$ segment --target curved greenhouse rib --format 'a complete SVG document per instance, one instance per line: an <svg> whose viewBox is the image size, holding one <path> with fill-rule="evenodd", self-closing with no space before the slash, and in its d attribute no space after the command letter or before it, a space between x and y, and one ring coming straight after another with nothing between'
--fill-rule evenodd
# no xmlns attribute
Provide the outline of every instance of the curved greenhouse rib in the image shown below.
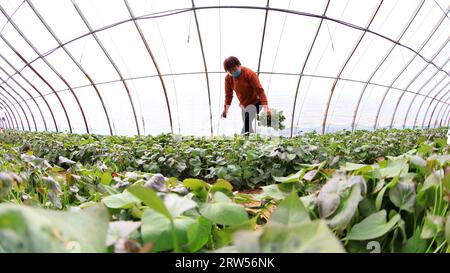
<svg viewBox="0 0 450 273"><path fill-rule="evenodd" d="M176 9L166 11L158 12L124 20L105 26L95 30L92 30L84 34L74 38L50 50L42 56L46 56L61 48L61 47L95 33L109 29L134 20L144 20L165 17L192 11L192 10L215 9L251 9L275 11L277 12L294 14L295 15L308 17L328 20L357 30L364 31L372 34L410 51L435 67L439 69L437 65L431 62L417 51L390 38L377 32L346 22L336 19L320 15L309 13L291 10L275 8L266 7L244 6L205 6L201 7ZM29 62L32 63L40 59L40 57L38 57ZM449 72L440 70L444 73L450 76Z"/></svg>
<svg viewBox="0 0 450 273"><path fill-rule="evenodd" d="M15 104L17 104L22 111L23 114L26 120L26 125L28 125L28 130L31 131L31 127L29 122L28 117L25 111L22 106L17 99L13 96L5 89L1 86L0 85L0 89L4 92L0 91L5 99L9 102L9 105L13 107L16 111L18 115L22 125L22 130L26 131L25 130L25 129L22 118L19 112L15 106ZM5 93L9 95L16 103L13 103L9 98L4 95L3 92Z"/></svg>
<svg viewBox="0 0 450 273"><path fill-rule="evenodd" d="M435 101L437 96L446 89L445 89L450 83L450 82L447 82L447 84L437 92L435 96L433 97L428 105L427 109L425 113L425 116L427 115L429 110L430 110L432 104L434 100ZM431 113L431 115L430 119L433 117L437 107L437 105L440 103L438 102ZM443 98L447 95L450 90L449 90L441 97ZM422 121L422 126L424 126L425 122L425 118ZM440 116L438 115L442 112L439 112L437 117L436 118ZM441 80L440 83L442 82ZM417 114L416 117L417 119Z"/></svg>
<svg viewBox="0 0 450 273"><path fill-rule="evenodd" d="M403 29L399 35L396 40L397 43L394 43L379 63L370 76L364 86L360 95L357 103L354 112L352 120L352 131L354 131L356 126L356 119L362 99L365 93L370 82L375 75L390 55L393 51L403 36L409 28L419 12L426 0L422 0L416 8L412 15Z"/></svg>
<svg viewBox="0 0 450 273"><path fill-rule="evenodd" d="M82 115L86 130L87 133L89 133L89 129L87 123L86 117L83 109L80 103L78 98L74 92L72 88L65 79L48 61L39 51L29 39L23 33L20 29L6 12L0 4L0 10L9 21L9 22L24 40L33 50L38 56L41 56L41 58L46 65L54 72L69 89L71 93L75 99ZM72 129L70 131L72 134ZM53 87L50 88L53 89Z"/></svg>
<svg viewBox="0 0 450 273"><path fill-rule="evenodd" d="M13 88L7 83L4 84L15 93L21 100L21 102L25 103L26 107L30 113L35 129L35 131L37 131L37 127L35 119L33 112L29 106L29 105L25 99ZM19 101L14 97L2 86L0 86L0 88L10 95L12 97L13 97L16 102L22 110L24 113L29 127L29 131L31 131L31 129L27 115L24 110ZM1 76L0 79L1 80L2 80Z"/></svg>
<svg viewBox="0 0 450 273"><path fill-rule="evenodd" d="M79 69L85 76L91 84L93 88L94 88L99 99L101 103L107 120L108 126L110 133L110 135L113 135L112 126L111 128L110 118L107 112L107 110L102 97L94 82L87 72L84 69L81 65L67 49L65 46L63 46L61 41L54 32L34 6L31 1L27 0L26 1L35 14L37 16L48 31L57 42L72 61ZM74 94L73 90L71 89L72 93ZM78 98L77 101L78 103ZM84 113L83 116L84 118Z"/></svg>
<svg viewBox="0 0 450 273"><path fill-rule="evenodd" d="M394 122L395 116L397 112L399 104L400 104L405 93L406 92L402 92L398 99L391 118L390 128L392 128ZM405 88L406 89L408 89L427 68L429 64L425 64L419 72L413 77L412 78ZM447 42L441 45L441 46L433 55L431 59L431 61L435 61L434 60L442 51L448 43L449 39L447 39ZM422 87L422 88L419 88L417 92L421 92L420 91L425 85L430 82L439 71L437 70L436 69L436 73L428 79ZM445 65L445 64L439 68L443 69ZM405 124L406 122L406 116L408 115L405 115ZM412 101L410 105L411 107L412 103ZM449 59L448 58L447 63Z"/></svg>
<svg viewBox="0 0 450 273"><path fill-rule="evenodd" d="M7 97L2 94L2 96L6 99L4 100L2 99L0 99L4 104L4 105L10 109L10 111L14 118L16 125L17 130L20 130L15 113L14 112L11 108L12 107L15 111L16 112L18 117L21 124L22 130L25 131L22 119L20 115L20 114L17 109L14 105ZM7 100L7 102L5 101L6 100Z"/></svg>
<svg viewBox="0 0 450 273"><path fill-rule="evenodd" d="M123 84L129 99L132 109L135 121L136 131L137 129L137 134L140 135L140 130L133 100L129 89L123 77L123 76L118 67L101 42L89 23L81 10L76 3L75 0L73 0L72 3L76 10L79 15L88 29L90 34L92 35L103 52L108 59L120 78Z"/></svg>
<svg viewBox="0 0 450 273"><path fill-rule="evenodd" d="M268 14L269 9L266 9L264 23L263 28L263 32L261 42L259 58L258 63L257 72L258 77L260 73L260 67L262 55L264 43L265 37L266 29ZM271 0L267 0L267 2L266 7L269 8L269 1Z"/></svg>
<svg viewBox="0 0 450 273"><path fill-rule="evenodd" d="M441 99L435 99L439 101L441 100L449 94L450 90L450 89L446 89L447 87L448 85L449 87L450 82L448 82L439 92L439 93L445 90L448 90L439 98ZM438 111L438 115L439 117L444 107L444 105L443 104L440 108L439 113ZM436 105L433 110L434 112L437 109L438 105ZM422 126L424 126L425 121L425 117L422 122ZM447 100L449 99L448 97Z"/></svg>
<svg viewBox="0 0 450 273"><path fill-rule="evenodd" d="M433 116L435 115L430 115L430 118L428 122L427 128L430 128L431 126L432 121L433 123ZM437 115L434 120L434 126L435 128L438 123L439 119L439 115ZM441 103L437 102L436 105L440 104ZM445 115L445 112L444 113Z"/></svg>
<svg viewBox="0 0 450 273"><path fill-rule="evenodd" d="M55 127L55 128L58 133L58 127L52 109L49 104L44 95L20 72L0 53L0 58L4 60L15 72L18 75L29 85L37 92L44 101L51 114ZM10 76L9 74L5 74L8 76L8 79L13 79L13 81L17 83L13 76ZM45 130L48 131L47 126L44 117ZM10 45L6 40L3 41L6 41L8 46L13 50L13 49ZM0 36L3 40L3 36L0 35ZM3 82L7 83L6 82L7 80Z"/></svg>
<svg viewBox="0 0 450 273"><path fill-rule="evenodd" d="M44 78L43 77L39 72L35 70L33 66L26 61L23 56L14 49L15 52L21 60L25 63L27 63L29 68L46 84L51 90L54 95L55 93L55 95L60 103L60 104L63 109L66 119L68 123L70 133L72 133L72 129L71 122L64 104L56 91L50 83ZM55 123L56 125L56 120Z"/></svg>
<svg viewBox="0 0 450 273"><path fill-rule="evenodd" d="M367 32L365 30L360 36L357 42L353 47L353 48L350 53L347 57L338 74L334 82L330 91L330 94L327 101L323 119L322 128L322 135L323 133L324 135L327 122L328 115L329 109L334 92L336 86L338 82L341 75L346 67L348 63L359 46L362 40ZM383 2L383 0L381 0L378 4L376 8L370 18L369 21L364 29L368 29L372 23L376 16Z"/></svg>
<svg viewBox="0 0 450 273"><path fill-rule="evenodd" d="M136 20L133 20L135 26L145 46L145 47L151 58L159 77L165 97L169 118L171 130L171 133L173 133L173 123L170 105L169 102L166 86L160 70L152 51L151 50L149 45L140 27ZM128 0L124 0L126 6L129 12L132 19L136 18L135 17L133 12L130 6L129 5Z"/></svg>
<svg viewBox="0 0 450 273"><path fill-rule="evenodd" d="M8 123L8 126L10 129L14 129L14 125L12 117L11 119L10 111L8 111L1 101L2 101L0 98L0 105L2 110L4 111L7 123Z"/></svg>
<svg viewBox="0 0 450 273"><path fill-rule="evenodd" d="M272 74L277 75L298 76L315 78L324 79L328 79L335 80L335 77L317 75L307 74L292 73L274 72L269 72L261 71L260 74ZM203 71L201 72L191 72L175 73L161 74L161 76L170 76L193 75L198 75L206 73ZM125 78L125 81L132 80L149 78L158 77L158 75L149 75L145 76L133 77ZM365 84L365 81L350 79L341 77L340 80L345 81ZM111 83L122 82L118 78L117 80L113 80L102 82L97 82L96 85L110 84ZM415 92L395 87L392 87L392 89L403 91L413 94L418 94ZM370 82L367 84L380 87L389 87L386 85L380 84L378 83ZM88 87L92 85L87 84L86 85L82 85L74 87L74 89ZM210 74L219 74L224 73L219 71L207 72ZM431 99L432 97L422 94L417 95L419 96L429 98ZM60 92L67 91L67 89L60 90L55 91ZM440 100L437 101L441 102L447 104L447 103Z"/></svg>
<svg viewBox="0 0 450 273"><path fill-rule="evenodd" d="M439 126L442 126L443 124L443 120L445 115L445 111L440 120ZM446 105L448 106L444 109L447 111L448 111L448 110L450 106L450 105Z"/></svg>
<svg viewBox="0 0 450 273"><path fill-rule="evenodd" d="M208 72L205 55L200 31L199 26L198 20L195 7L194 0L191 0L192 4L193 11L196 24L199 41L203 60L207 85L208 97L209 108L210 120L210 130L211 136L213 136L212 113L211 97L210 92L210 86Z"/></svg>
<svg viewBox="0 0 450 273"><path fill-rule="evenodd" d="M408 108L407 114L405 116L404 125L403 123L403 128L405 128L407 119L414 101L415 101L416 97L416 95L415 95ZM442 79L438 81L435 85L427 94L428 97L447 77L445 75ZM417 121L418 115L418 114L422 108L422 107L425 102L425 97L424 97L419 107L419 109L416 114L413 125L414 129ZM430 80L430 81L425 83L417 90L421 90L427 85L431 82L431 79L435 77L439 72L440 71L436 71ZM432 102L433 102L440 93L442 90L435 94L427 108L425 116L428 112ZM450 57L443 66L443 67L450 61Z"/></svg>
<svg viewBox="0 0 450 273"><path fill-rule="evenodd" d="M31 99L32 99L40 113L45 129L46 131L47 129L46 121L45 119L42 111L40 107L40 106L32 95L19 83L13 78L11 78L13 82L23 90L23 91L27 93L30 98ZM0 77L0 80L4 82L11 90L15 90L9 84ZM6 75L9 76L8 72L2 67L0 67L1 71ZM26 100L23 101L28 105L26 102ZM0 54L0 55L2 58L4 57ZM36 127L36 123L35 121L35 125ZM37 127L36 130L37 132Z"/></svg>
<svg viewBox="0 0 450 273"><path fill-rule="evenodd" d="M387 89L386 90L381 101L376 115L374 124L374 128L375 130L378 126L378 118L387 95L392 87L400 77L403 73L414 60L418 55L413 55L403 68L394 78ZM423 42L419 48L418 50L419 54L422 50L431 39L446 17L445 13L437 23L429 34L428 36Z"/></svg>
<svg viewBox="0 0 450 273"><path fill-rule="evenodd" d="M302 67L301 71L299 75L299 80L298 80L295 94L294 99L292 114L291 119L291 124L290 137L292 137L293 136L294 120L297 101L299 89L303 74L310 56L313 49L324 19L323 17L320 21L320 22L315 35L313 39ZM330 3L330 0L328 0L328 1L323 12L323 16L325 17L327 11Z"/></svg>

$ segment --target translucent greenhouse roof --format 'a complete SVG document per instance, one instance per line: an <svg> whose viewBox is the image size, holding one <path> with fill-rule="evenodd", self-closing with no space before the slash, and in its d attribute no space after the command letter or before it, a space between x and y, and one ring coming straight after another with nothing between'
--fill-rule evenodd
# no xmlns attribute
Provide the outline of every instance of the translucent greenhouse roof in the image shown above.
<svg viewBox="0 0 450 273"><path fill-rule="evenodd" d="M325 132L341 129L407 128L447 126L450 118L450 48L448 44L450 36L449 0L203 0L24 0L0 0L0 121L2 126L24 130L41 130L124 135L169 133L201 135L229 135L241 131L241 111L235 96L227 119L220 118L224 103L224 77L223 60L230 55L237 56L243 65L257 72L271 107L283 111L286 117L284 135L296 135L303 131L315 130Z"/></svg>

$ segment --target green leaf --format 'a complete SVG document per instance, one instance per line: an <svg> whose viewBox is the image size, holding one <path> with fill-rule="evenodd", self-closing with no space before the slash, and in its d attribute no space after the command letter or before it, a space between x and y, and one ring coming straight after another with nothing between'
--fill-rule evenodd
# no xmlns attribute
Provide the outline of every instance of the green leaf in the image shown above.
<svg viewBox="0 0 450 273"><path fill-rule="evenodd" d="M345 239L348 240L368 240L377 238L382 236L392 230L394 226L398 223L401 218L400 215L397 214L388 221L390 222L386 222L386 210L382 210L369 216L357 224L353 226L349 233Z"/></svg>
<svg viewBox="0 0 450 273"><path fill-rule="evenodd" d="M167 194L164 199L164 204L167 209L170 213L173 218L179 216L184 213L184 212L194 208L197 207L197 203L192 200L187 198L186 196L182 197L181 197L177 194Z"/></svg>
<svg viewBox="0 0 450 273"><path fill-rule="evenodd" d="M415 186L412 181L404 180L400 180L394 188L389 190L389 197L392 203L397 206L400 210L404 210L412 213L414 212L416 196Z"/></svg>
<svg viewBox="0 0 450 273"><path fill-rule="evenodd" d="M445 221L442 217L434 215L428 214L425 218L424 224L422 228L422 233L421 231L420 238L423 239L430 239L432 238L444 229L444 221Z"/></svg>
<svg viewBox="0 0 450 273"><path fill-rule="evenodd" d="M375 207L378 212L381 208L383 199L385 193L388 188L388 185L385 186L378 192L375 203Z"/></svg>
<svg viewBox="0 0 450 273"><path fill-rule="evenodd" d="M129 188L129 192L141 200L144 204L165 216L169 219L172 219L171 214L167 209L164 204L163 201L159 198L154 190L141 186L131 186L133 187Z"/></svg>
<svg viewBox="0 0 450 273"><path fill-rule="evenodd" d="M358 170L362 168L368 166L364 164L358 164L347 162L346 162L345 166L342 168L346 171L353 171Z"/></svg>
<svg viewBox="0 0 450 273"><path fill-rule="evenodd" d="M423 253L425 252L428 245L426 240L420 238L420 227L417 227L412 237L409 238L406 243L401 250L402 253Z"/></svg>
<svg viewBox="0 0 450 273"><path fill-rule="evenodd" d="M340 179L337 177L333 177L321 188L317 199L317 203L319 214L321 218L326 218L333 214L338 208L340 203L339 187L339 183Z"/></svg>
<svg viewBox="0 0 450 273"><path fill-rule="evenodd" d="M128 237L131 233L135 231L141 226L141 222L125 221L115 221L109 223L108 233L106 245L109 246L115 243L118 239L123 238L128 238Z"/></svg>
<svg viewBox="0 0 450 273"><path fill-rule="evenodd" d="M276 225L265 228L260 240L260 252L269 253L343 253L345 250L339 241L323 220L316 220L306 224L287 227ZM235 241L240 241L239 238ZM245 241L241 240L243 244Z"/></svg>
<svg viewBox="0 0 450 273"><path fill-rule="evenodd" d="M212 186L210 190L213 192L214 191L224 191L230 193L232 193L233 189L233 187L230 182L224 179L217 179L217 180Z"/></svg>
<svg viewBox="0 0 450 273"><path fill-rule="evenodd" d="M273 178L276 182L285 183L291 183L298 182L301 180L305 173L305 169L301 169L301 170L294 174L292 174L286 177L273 177Z"/></svg>
<svg viewBox="0 0 450 273"><path fill-rule="evenodd" d="M151 242L153 244L152 248L152 252L158 252L172 250L174 246L172 234L172 226L169 219L161 213L159 213L152 209L146 209L142 216L142 220L141 233L144 244ZM179 245L185 245L188 241L188 231L190 226L196 223L196 222L193 218L181 216L174 219L175 236Z"/></svg>
<svg viewBox="0 0 450 273"><path fill-rule="evenodd" d="M184 186L188 188L192 191L199 191L207 187L207 183L202 180L198 179L194 179L190 178L188 179L184 179L183 182L183 186Z"/></svg>
<svg viewBox="0 0 450 273"><path fill-rule="evenodd" d="M391 178L399 176L399 177L404 175L409 172L408 171L409 167L407 160L407 158L398 158L400 159L390 160L389 159L388 164L386 168L380 168L379 170L382 178Z"/></svg>
<svg viewBox="0 0 450 273"><path fill-rule="evenodd" d="M300 200L295 191L292 191L290 195L280 203L270 218L268 224L276 224L283 225L288 227L294 225L299 225L304 224L310 222L308 211Z"/></svg>
<svg viewBox="0 0 450 273"><path fill-rule="evenodd" d="M207 219L214 223L222 225L227 225L231 226L240 224L248 220L248 216L246 211L244 207L240 205L234 203L220 202L216 202L214 203L206 203L200 206L200 213Z"/></svg>
<svg viewBox="0 0 450 273"><path fill-rule="evenodd" d="M130 193L126 191L125 192L118 194L108 196L102 199L102 202L109 208L117 209L122 208L130 208L135 204L140 202L140 200Z"/></svg>
<svg viewBox="0 0 450 273"><path fill-rule="evenodd" d="M0 205L0 247L6 252L43 252L47 253L52 252L106 252L106 238L108 227L108 213L104 206L94 206L78 212L56 211L24 206L10 205Z"/></svg>
<svg viewBox="0 0 450 273"><path fill-rule="evenodd" d="M283 192L285 191L280 190L277 184L274 184L272 185L260 187L262 188L262 193L254 197L259 200L266 198L274 199L276 200L280 200L285 198L290 194L287 192Z"/></svg>
<svg viewBox="0 0 450 273"><path fill-rule="evenodd" d="M447 220L445 226L445 235L448 243L449 241L450 243L450 214L447 218Z"/></svg>
<svg viewBox="0 0 450 273"><path fill-rule="evenodd" d="M203 217L201 215L196 222L189 227L187 232L188 242L188 250L191 252L196 252L202 248L208 241L211 234L211 223Z"/></svg>
<svg viewBox="0 0 450 273"><path fill-rule="evenodd" d="M103 173L102 177L101 175L101 180L102 184L107 185L109 185L113 178L112 177L111 173L105 172L107 173Z"/></svg>

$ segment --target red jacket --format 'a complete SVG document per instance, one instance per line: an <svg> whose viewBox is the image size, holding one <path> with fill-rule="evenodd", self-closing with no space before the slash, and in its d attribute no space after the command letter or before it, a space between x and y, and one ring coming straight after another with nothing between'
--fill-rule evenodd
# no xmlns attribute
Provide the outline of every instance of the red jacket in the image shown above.
<svg viewBox="0 0 450 273"><path fill-rule="evenodd" d="M227 74L225 78L225 107L231 104L233 96L233 90L235 91L241 105L245 107L252 104L255 104L259 101L261 101L261 105L268 105L267 97L261 85L258 77L256 73L250 69L245 67L241 66L241 74L236 78L233 77Z"/></svg>

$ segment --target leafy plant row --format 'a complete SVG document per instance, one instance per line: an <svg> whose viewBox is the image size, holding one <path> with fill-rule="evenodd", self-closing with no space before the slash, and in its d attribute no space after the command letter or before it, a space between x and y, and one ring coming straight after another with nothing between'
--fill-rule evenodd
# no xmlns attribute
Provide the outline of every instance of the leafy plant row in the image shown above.
<svg viewBox="0 0 450 273"><path fill-rule="evenodd" d="M172 177L166 174L135 171L112 172L106 164L87 165L59 156L56 164L35 155L31 149L23 152L23 145L0 143L0 252L237 252L449 252L450 226L449 208L450 196L450 148L444 140L428 134L415 148L396 156L378 156L374 162L368 164L346 161L297 163L294 171L272 177L272 183L251 194L236 191L236 186L224 179L215 179L209 183L204 179ZM403 132L403 139L408 139L407 132Z"/></svg>
<svg viewBox="0 0 450 273"><path fill-rule="evenodd" d="M132 137L66 134L61 133L8 131L0 135L0 141L19 148L21 152L32 151L33 155L45 159L51 164L60 165L60 157L89 166L105 166L112 172L139 171L153 173L161 173L181 179L188 178L197 178L212 181L218 178L229 180L236 188L252 188L273 183L272 176L278 176L297 171L301 168L299 164L314 164L325 161L329 166L336 167L347 162L370 164L383 157L399 155L417 147L423 142L445 137L445 128L424 130L390 130L343 132L321 135L314 133L309 133L293 138L273 138L254 136L247 138L237 135L233 137L192 137L167 134L158 136Z"/></svg>

